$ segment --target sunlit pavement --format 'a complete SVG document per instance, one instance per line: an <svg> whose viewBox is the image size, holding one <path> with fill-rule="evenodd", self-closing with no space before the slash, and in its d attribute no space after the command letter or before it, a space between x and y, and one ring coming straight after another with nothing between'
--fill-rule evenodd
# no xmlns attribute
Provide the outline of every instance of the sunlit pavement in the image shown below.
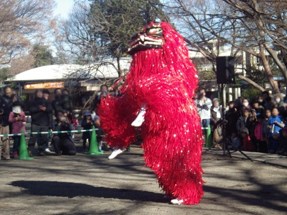
<svg viewBox="0 0 287 215"><path fill-rule="evenodd" d="M204 153L202 164L205 182L204 187L205 194L200 204L191 206L182 205L178 206L170 205L159 188L154 175L150 169L144 166L144 161L142 157L142 149L137 146L132 146L130 152L123 153L113 160L108 160L109 151L103 155L91 156L81 153L75 156L53 156L37 157L32 161L22 161L14 159L7 161L0 161L0 214L83 214L146 214L151 215L172 214L176 215L189 214L286 214L287 208L287 168L267 164L257 161L251 162L247 160L233 157L222 156L221 152L215 153Z"/></svg>

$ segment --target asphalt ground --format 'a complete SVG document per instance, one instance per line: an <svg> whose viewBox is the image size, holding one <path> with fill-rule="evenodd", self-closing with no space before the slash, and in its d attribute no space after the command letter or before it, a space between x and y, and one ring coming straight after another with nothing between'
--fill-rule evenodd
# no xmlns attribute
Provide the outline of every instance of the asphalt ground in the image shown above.
<svg viewBox="0 0 287 215"><path fill-rule="evenodd" d="M151 215L172 214L176 215L199 214L269 214L287 214L287 168L270 165L259 162L251 162L245 159L231 158L217 154L207 153L203 154L202 166L205 173L203 177L205 182L204 187L205 194L200 204L194 205L172 205L164 198L164 194L158 186L155 176L149 168L144 166L141 147L135 145L131 147L131 152L123 153L113 160L107 160L110 151L103 155L91 156L80 152L75 156L53 156L37 157L32 161L25 161L14 159L7 161L0 161L0 215L54 214L61 215L68 214L87 215L91 214L112 215L136 214L143 215Z"/></svg>

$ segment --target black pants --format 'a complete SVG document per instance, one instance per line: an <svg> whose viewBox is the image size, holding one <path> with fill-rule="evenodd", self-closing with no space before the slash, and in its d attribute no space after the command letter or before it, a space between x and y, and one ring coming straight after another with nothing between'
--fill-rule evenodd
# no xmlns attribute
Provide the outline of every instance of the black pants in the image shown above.
<svg viewBox="0 0 287 215"><path fill-rule="evenodd" d="M268 148L267 143L266 141L257 141L258 145L258 151L260 152L267 153L268 152Z"/></svg>
<svg viewBox="0 0 287 215"><path fill-rule="evenodd" d="M13 152L17 152L19 150L20 142L20 138L22 137L18 136L14 136L12 137L13 139Z"/></svg>
<svg viewBox="0 0 287 215"><path fill-rule="evenodd" d="M86 145L87 138L89 140L89 144L90 144L91 132L83 132L82 136L83 142L83 148L84 148L88 147Z"/></svg>
<svg viewBox="0 0 287 215"><path fill-rule="evenodd" d="M31 134L28 144L28 146L29 150L33 150L35 148L35 144L38 139L38 147L39 151L44 151L47 144L47 134ZM37 125L33 124L31 126L31 132L47 132L49 130L48 126L41 125Z"/></svg>
<svg viewBox="0 0 287 215"><path fill-rule="evenodd" d="M64 155L76 155L76 148L72 140L68 137L64 137L54 136L52 139L52 143L54 146L56 154L59 155L63 154Z"/></svg>

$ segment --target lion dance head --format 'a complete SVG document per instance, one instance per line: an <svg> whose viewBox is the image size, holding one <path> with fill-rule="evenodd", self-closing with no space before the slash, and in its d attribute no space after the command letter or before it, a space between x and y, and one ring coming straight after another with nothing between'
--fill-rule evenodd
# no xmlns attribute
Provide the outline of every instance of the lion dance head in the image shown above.
<svg viewBox="0 0 287 215"><path fill-rule="evenodd" d="M159 75L166 75L167 79L170 76L181 80L189 95L193 98L198 82L198 76L195 68L189 57L188 49L182 36L166 22L157 23L153 22L146 25L141 32L134 35L128 43L130 47L128 52L133 58L132 64L130 70L130 75L134 78L138 78L143 75L146 76L158 74Z"/></svg>

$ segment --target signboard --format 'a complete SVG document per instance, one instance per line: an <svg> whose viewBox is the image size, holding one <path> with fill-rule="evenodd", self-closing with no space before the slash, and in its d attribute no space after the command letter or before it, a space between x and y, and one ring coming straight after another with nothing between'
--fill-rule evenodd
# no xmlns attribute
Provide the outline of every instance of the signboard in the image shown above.
<svg viewBox="0 0 287 215"><path fill-rule="evenodd" d="M60 88L64 88L64 82L45 82L47 83L42 83L26 84L24 85L24 89L47 89Z"/></svg>

